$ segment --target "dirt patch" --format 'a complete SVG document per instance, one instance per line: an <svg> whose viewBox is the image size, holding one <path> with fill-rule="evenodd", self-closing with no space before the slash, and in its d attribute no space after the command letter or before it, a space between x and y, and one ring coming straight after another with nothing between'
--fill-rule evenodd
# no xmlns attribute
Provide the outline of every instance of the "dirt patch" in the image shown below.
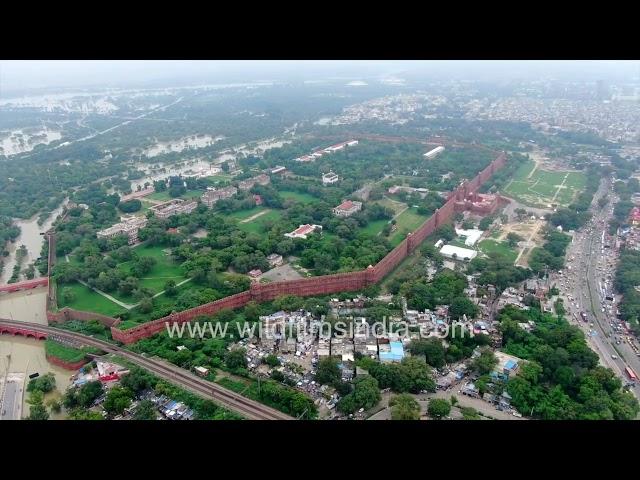
<svg viewBox="0 0 640 480"><path fill-rule="evenodd" d="M271 282L275 282L288 280L292 280L304 278L301 274L294 269L291 265L287 264L271 269L260 276L260 280L265 280Z"/></svg>
<svg viewBox="0 0 640 480"><path fill-rule="evenodd" d="M521 222L508 223L501 226L498 234L495 238L499 241L505 241L508 234L512 232L517 234L524 239L518 243L518 257L516 258L515 265L520 266L527 267L529 254L534 247L542 244L544 240L542 234L545 221L537 219L535 220L528 219Z"/></svg>

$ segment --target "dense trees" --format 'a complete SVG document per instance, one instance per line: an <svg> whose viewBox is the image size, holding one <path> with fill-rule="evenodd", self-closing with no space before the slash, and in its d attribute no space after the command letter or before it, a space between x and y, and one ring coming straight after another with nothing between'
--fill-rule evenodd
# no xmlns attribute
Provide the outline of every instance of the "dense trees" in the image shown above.
<svg viewBox="0 0 640 480"><path fill-rule="evenodd" d="M472 313L476 311L462 300L466 300L464 293L467 283L466 277L462 274L448 269L444 269L436 274L430 283L424 278L419 278L413 281L409 281L401 286L400 292L405 294L409 307L420 310L429 309L433 309L438 305L452 304L456 301L458 306L455 314L468 311Z"/></svg>
<svg viewBox="0 0 640 480"><path fill-rule="evenodd" d="M498 362L497 358L491 349L487 348L480 349L480 354L472 361L471 366L473 370L477 372L481 375L487 374L493 371Z"/></svg>
<svg viewBox="0 0 640 480"><path fill-rule="evenodd" d="M322 384L333 385L341 380L341 372L338 365L338 361L332 357L326 357L319 360L315 376L317 383Z"/></svg>
<svg viewBox="0 0 640 480"><path fill-rule="evenodd" d="M477 279L477 284L484 286L493 284L500 293L509 286L513 286L529 278L532 274L531 270L522 267L514 266L513 262L499 252L491 252L485 257L477 257L471 260L467 269L468 274L480 273Z"/></svg>
<svg viewBox="0 0 640 480"><path fill-rule="evenodd" d="M389 405L391 408L391 416L392 420L419 420L420 416L420 406L416 400L410 394L402 394L395 396L390 400Z"/></svg>
<svg viewBox="0 0 640 480"><path fill-rule="evenodd" d="M564 266L566 249L568 245L571 241L571 237L561 232L554 230L548 230L545 236L546 242L542 247L537 247L532 250L529 259L529 265L532 271L538 274L543 273L547 267L551 270L559 270Z"/></svg>
<svg viewBox="0 0 640 480"><path fill-rule="evenodd" d="M141 201L137 199L133 199L126 202L120 202L118 205L118 209L125 213L133 213L138 211L142 209L142 205Z"/></svg>
<svg viewBox="0 0 640 480"><path fill-rule="evenodd" d="M55 377L53 373L49 373L30 380L27 387L27 392L35 392L37 391L45 394L55 389L56 387L56 382Z"/></svg>
<svg viewBox="0 0 640 480"><path fill-rule="evenodd" d="M426 339L416 339L412 340L408 347L409 352L413 355L418 356L422 355L425 357L426 363L435 368L441 368L445 363L445 354L446 352L441 340L438 338L428 338Z"/></svg>
<svg viewBox="0 0 640 480"><path fill-rule="evenodd" d="M418 357L406 357L399 363L394 363L384 364L368 358L363 358L359 360L359 365L367 370L371 376L377 380L380 388L391 388L394 392L401 393L409 392L412 393L418 393L424 390L431 391L435 391L435 382L432 376L431 371L424 360Z"/></svg>
<svg viewBox="0 0 640 480"><path fill-rule="evenodd" d="M640 329L638 321L640 317L640 294L635 288L640 282L640 251L625 249L621 251L615 275L614 285L617 291L623 295L619 308L622 318L630 323L635 332L640 332Z"/></svg>
<svg viewBox="0 0 640 480"><path fill-rule="evenodd" d="M366 377L357 379L354 383L354 391L341 398L337 405L337 409L341 412L347 414L353 414L361 408L367 410L372 408L377 405L381 398L378 382L374 377Z"/></svg>
<svg viewBox="0 0 640 480"><path fill-rule="evenodd" d="M111 416L121 415L125 409L129 407L133 398L133 392L126 388L119 386L113 386L107 393L103 406L104 410Z"/></svg>
<svg viewBox="0 0 640 480"><path fill-rule="evenodd" d="M444 418L448 416L451 410L451 406L450 402L445 399L432 398L429 402L427 412L432 418L436 419L440 419Z"/></svg>
<svg viewBox="0 0 640 480"><path fill-rule="evenodd" d="M598 357L587 345L583 334L578 327L569 325L564 319L542 313L535 309L525 311L509 305L499 315L505 352L527 360L521 367L516 377L509 380L505 388L512 398L512 403L521 413L544 419L634 419L640 410L638 403L631 393L623 391L621 382L610 369L598 366ZM531 332L523 331L517 324L530 320L536 321L536 328Z"/></svg>

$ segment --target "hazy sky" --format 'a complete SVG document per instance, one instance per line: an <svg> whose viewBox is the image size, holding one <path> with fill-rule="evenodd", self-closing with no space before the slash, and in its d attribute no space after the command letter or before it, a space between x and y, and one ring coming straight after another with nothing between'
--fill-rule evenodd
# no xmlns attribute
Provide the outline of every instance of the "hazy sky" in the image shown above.
<svg viewBox="0 0 640 480"><path fill-rule="evenodd" d="M190 61L84 60L6 61L0 60L0 97L15 90L64 87L105 86L119 87L138 86L153 86L206 83L249 82L261 80L310 80L330 77L371 78L389 75L405 75L410 78L445 78L495 80L519 78L553 77L573 79L604 79L630 81L640 75L640 62L628 61L444 61L377 61L373 60L341 61L260 60L256 61Z"/></svg>

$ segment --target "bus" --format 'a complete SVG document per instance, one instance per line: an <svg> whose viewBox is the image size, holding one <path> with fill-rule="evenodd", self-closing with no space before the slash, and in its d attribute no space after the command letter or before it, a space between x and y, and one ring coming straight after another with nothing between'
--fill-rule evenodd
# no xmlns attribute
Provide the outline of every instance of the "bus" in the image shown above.
<svg viewBox="0 0 640 480"><path fill-rule="evenodd" d="M636 375L633 370L629 367L625 367L625 371L628 376L632 381L636 381L638 380Z"/></svg>

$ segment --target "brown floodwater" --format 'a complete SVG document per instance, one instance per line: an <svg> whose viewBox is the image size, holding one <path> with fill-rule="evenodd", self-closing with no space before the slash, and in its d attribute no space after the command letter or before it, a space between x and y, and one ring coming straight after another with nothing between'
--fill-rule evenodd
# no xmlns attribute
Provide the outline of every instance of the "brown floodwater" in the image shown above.
<svg viewBox="0 0 640 480"><path fill-rule="evenodd" d="M45 374L52 371L56 378L56 389L45 396L45 404L49 399L61 397L62 394L71 383L70 378L74 372L66 370L51 364L45 358L44 341L18 336L0 335L0 384L8 373L21 373L25 375L24 396L22 403L22 414L23 418L29 414L29 406L26 402L29 395L26 391L28 376L34 373ZM0 317L13 320L46 324L46 305L47 287L39 287L39 288L12 293L0 293ZM50 419L64 419L67 415L62 412L57 414L50 413Z"/></svg>
<svg viewBox="0 0 640 480"><path fill-rule="evenodd" d="M29 414L29 406L26 401L29 395L26 391L29 375L36 373L43 375L49 372L54 373L56 380L56 389L45 396L45 404L52 398L59 399L62 394L71 383L71 377L74 372L52 365L46 360L44 348L44 341L16 336L0 335L0 376L3 380L6 373L23 373L25 377L24 394L22 401L22 414L23 418ZM63 419L67 417L63 410L60 414L50 413L50 419Z"/></svg>
<svg viewBox="0 0 640 480"><path fill-rule="evenodd" d="M34 289L20 291L12 293L0 293L0 318L43 324L47 325L46 312L47 287L39 287Z"/></svg>

